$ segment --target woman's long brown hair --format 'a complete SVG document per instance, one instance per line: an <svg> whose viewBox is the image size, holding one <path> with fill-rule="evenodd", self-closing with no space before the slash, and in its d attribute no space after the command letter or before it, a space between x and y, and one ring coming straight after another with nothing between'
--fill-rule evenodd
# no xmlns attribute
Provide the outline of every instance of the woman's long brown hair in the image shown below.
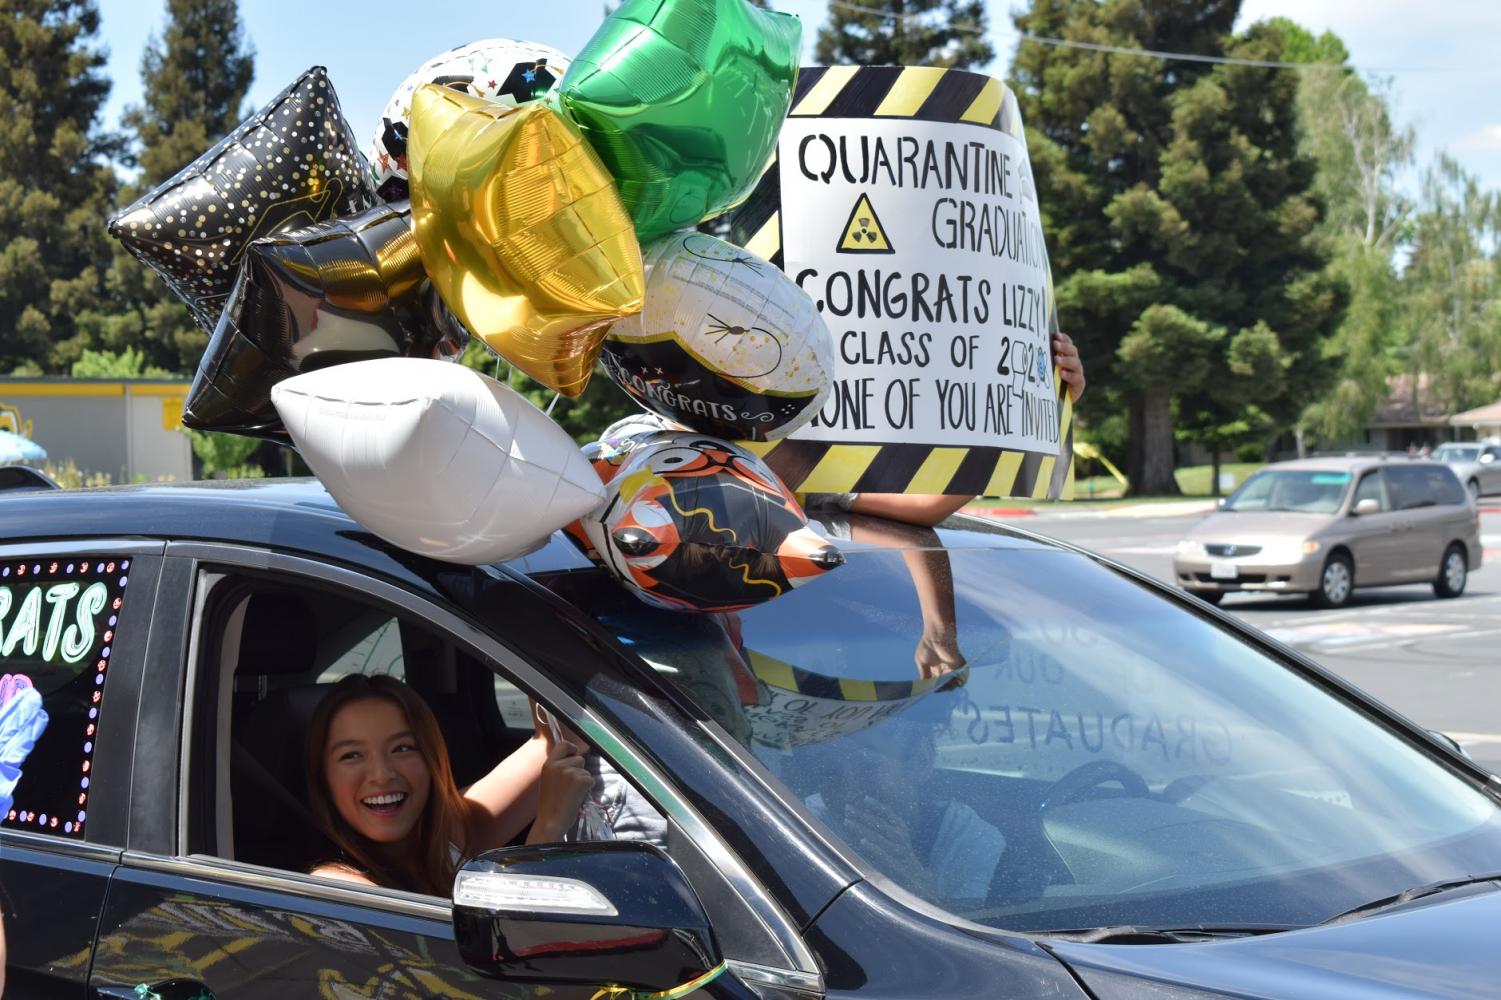
<svg viewBox="0 0 1501 1000"><path fill-rule="evenodd" d="M447 897L451 892L455 868L450 856L449 844L464 848L464 802L454 780L443 736L432 712L424 700L403 682L385 675L354 675L343 677L320 702L311 719L305 741L305 771L311 811L324 832L342 852L342 859L381 886ZM347 823L337 809L327 783L325 758L331 721L340 710L353 702L379 697L393 702L403 711L431 777L429 797L405 847L392 856Z"/></svg>

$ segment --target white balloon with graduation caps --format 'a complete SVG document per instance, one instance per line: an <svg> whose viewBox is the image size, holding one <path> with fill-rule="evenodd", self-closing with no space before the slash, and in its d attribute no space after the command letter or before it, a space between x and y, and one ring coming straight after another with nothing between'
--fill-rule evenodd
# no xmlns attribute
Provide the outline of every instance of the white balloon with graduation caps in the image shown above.
<svg viewBox="0 0 1501 1000"><path fill-rule="evenodd" d="M462 45L435 56L409 75L392 95L383 112L368 152L372 174L379 195L388 202L408 198L407 143L413 94L418 87L431 82L460 92L513 106L546 97L571 64L567 56L553 48L536 42L491 38Z"/></svg>
<svg viewBox="0 0 1501 1000"><path fill-rule="evenodd" d="M784 437L814 417L832 387L833 343L828 328L809 296L772 264L740 248L702 233L688 231L667 236L642 248L648 284L642 313L615 322L603 346L601 360L614 381L650 410L696 430L728 439L766 441Z"/></svg>

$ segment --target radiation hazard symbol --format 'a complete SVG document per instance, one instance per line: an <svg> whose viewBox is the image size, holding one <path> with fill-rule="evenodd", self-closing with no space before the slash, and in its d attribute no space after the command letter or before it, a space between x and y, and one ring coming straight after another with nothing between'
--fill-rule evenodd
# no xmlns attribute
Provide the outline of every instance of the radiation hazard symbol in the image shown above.
<svg viewBox="0 0 1501 1000"><path fill-rule="evenodd" d="M867 195L861 194L857 200L843 229L837 252L842 253L869 253L890 254L895 252Z"/></svg>

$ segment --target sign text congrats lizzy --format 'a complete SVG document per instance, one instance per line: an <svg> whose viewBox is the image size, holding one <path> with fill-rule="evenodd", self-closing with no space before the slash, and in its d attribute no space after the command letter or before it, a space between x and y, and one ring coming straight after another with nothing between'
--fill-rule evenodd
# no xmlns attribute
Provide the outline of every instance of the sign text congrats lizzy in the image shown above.
<svg viewBox="0 0 1501 1000"><path fill-rule="evenodd" d="M1052 314L1051 282L1026 146L1015 137L993 127L902 119L792 117L783 126L778 150L784 270L812 297L830 327L836 346L835 387L819 415L795 438L852 443L915 442L1051 453L1059 451L1059 410L1049 349Z"/></svg>

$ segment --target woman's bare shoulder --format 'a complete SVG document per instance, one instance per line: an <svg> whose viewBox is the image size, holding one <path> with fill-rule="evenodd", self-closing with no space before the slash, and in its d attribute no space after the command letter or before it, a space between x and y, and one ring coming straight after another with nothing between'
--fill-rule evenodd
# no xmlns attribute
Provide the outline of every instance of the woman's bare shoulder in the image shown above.
<svg viewBox="0 0 1501 1000"><path fill-rule="evenodd" d="M370 886L377 885L366 874L346 864L339 862L324 862L311 869L309 873L314 876L352 883Z"/></svg>

